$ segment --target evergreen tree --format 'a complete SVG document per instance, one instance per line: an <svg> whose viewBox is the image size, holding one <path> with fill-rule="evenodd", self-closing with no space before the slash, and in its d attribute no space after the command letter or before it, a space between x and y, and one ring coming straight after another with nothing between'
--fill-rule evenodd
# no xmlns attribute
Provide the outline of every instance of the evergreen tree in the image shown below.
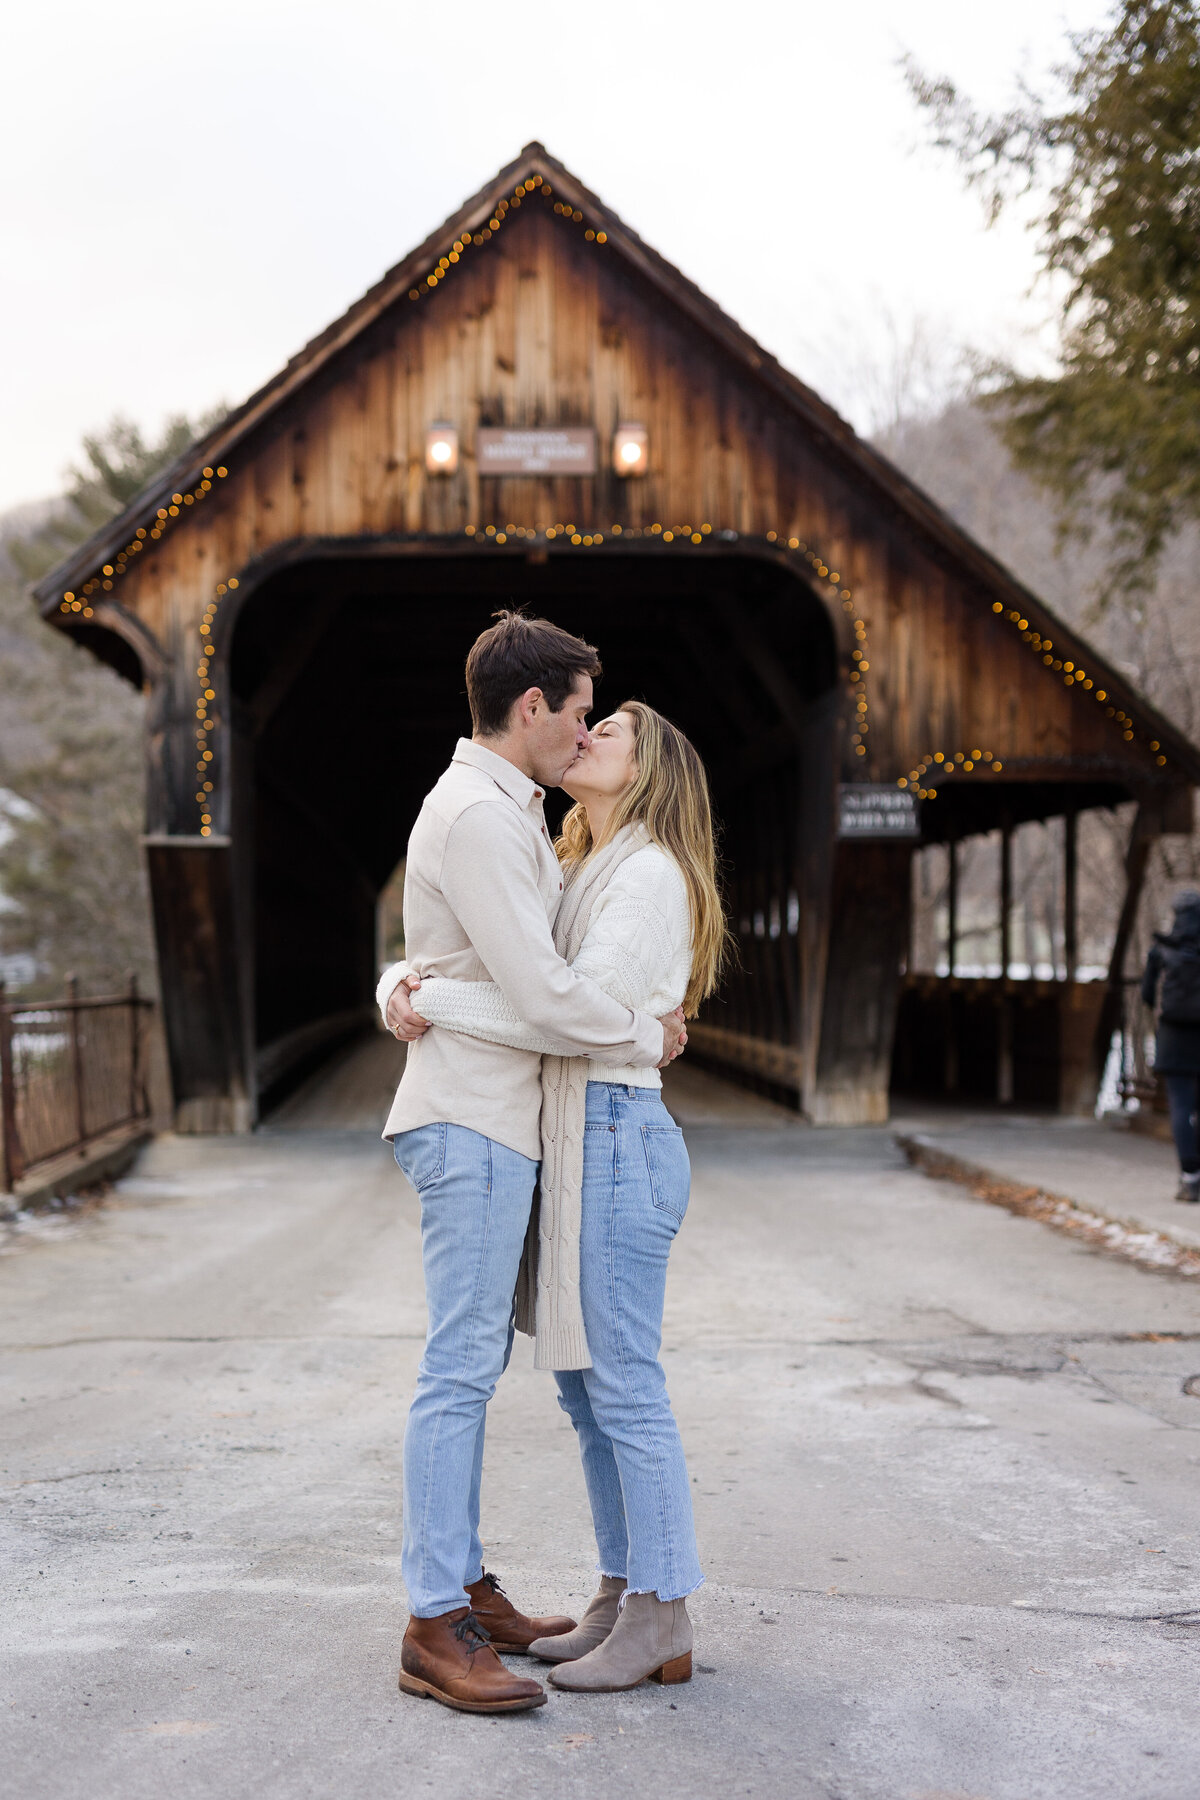
<svg viewBox="0 0 1200 1800"><path fill-rule="evenodd" d="M1043 270L1065 277L1059 374L1038 378L1003 370L991 397L1017 464L1058 495L1067 525L1078 524L1097 503L1112 526L1118 553L1107 589L1147 588L1168 536L1200 516L1200 10L1192 0L1122 0L1104 28L1070 36L1071 61L1058 71L1061 98L1052 106L1026 90L1017 106L999 117L982 115L948 80L930 78L908 62L910 90L930 118L936 143L956 154L994 219L1015 193L1032 191L1039 200Z"/></svg>
<svg viewBox="0 0 1200 1800"><path fill-rule="evenodd" d="M39 579L131 501L136 494L220 416L219 411L193 424L183 414L169 418L157 438L148 443L138 425L118 414L103 431L83 436L83 463L69 466L67 490L38 528L13 540L9 547L14 564L29 582Z"/></svg>

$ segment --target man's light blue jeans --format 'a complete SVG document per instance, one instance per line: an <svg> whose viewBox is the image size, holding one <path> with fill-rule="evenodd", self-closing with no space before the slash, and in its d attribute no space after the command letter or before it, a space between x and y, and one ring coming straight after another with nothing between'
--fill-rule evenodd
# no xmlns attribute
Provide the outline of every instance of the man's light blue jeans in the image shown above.
<svg viewBox="0 0 1200 1800"><path fill-rule="evenodd" d="M512 1346L514 1293L533 1197L538 1163L465 1127L438 1122L396 1136L395 1161L420 1195L428 1335L405 1433L402 1568L412 1614L425 1619L438 1616L467 1604L465 1585L481 1577L480 1494L487 1404L508 1361Z"/></svg>
<svg viewBox="0 0 1200 1800"><path fill-rule="evenodd" d="M703 1582L695 1540L688 1472L659 1357L668 1254L689 1202L690 1169L682 1133L666 1111L658 1089L588 1082L581 1238L581 1297L592 1368L557 1374L560 1402L576 1429L596 1534L600 1573L625 1578L631 1592L654 1592L663 1601L683 1598Z"/></svg>

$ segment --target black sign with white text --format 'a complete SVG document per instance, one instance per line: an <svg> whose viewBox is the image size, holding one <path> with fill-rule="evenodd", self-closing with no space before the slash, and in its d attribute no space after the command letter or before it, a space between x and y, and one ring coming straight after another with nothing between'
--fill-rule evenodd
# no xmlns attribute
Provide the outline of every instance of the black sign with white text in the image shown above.
<svg viewBox="0 0 1200 1800"><path fill-rule="evenodd" d="M838 839L917 839L920 835L916 797L913 792L886 784L844 783L839 786Z"/></svg>

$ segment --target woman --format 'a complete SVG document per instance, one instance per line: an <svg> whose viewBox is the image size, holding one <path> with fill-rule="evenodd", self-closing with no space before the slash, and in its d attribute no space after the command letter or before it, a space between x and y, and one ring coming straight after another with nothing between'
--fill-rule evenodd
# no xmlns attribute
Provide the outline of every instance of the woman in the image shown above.
<svg viewBox="0 0 1200 1800"><path fill-rule="evenodd" d="M555 1368L560 1402L576 1429L597 1541L600 1588L571 1633L534 1641L532 1652L555 1666L548 1679L557 1687L579 1691L623 1690L647 1678L673 1683L691 1678L692 1633L685 1597L701 1584L687 1469L659 1358L667 1260L688 1203L690 1170L682 1135L662 1103L657 1069L606 1068L582 1058L568 1059L526 1026L495 984L435 979L414 989L413 1007L433 1024L543 1053L543 1150L535 1272L518 1293L518 1325L536 1332L538 1365ZM574 800L556 847L567 874L555 939L561 954L625 1005L659 1017L680 1005L691 1017L718 980L729 936L716 882L711 808L703 765L683 733L642 702L628 702L599 725L562 785Z"/></svg>
<svg viewBox="0 0 1200 1800"><path fill-rule="evenodd" d="M1197 1115L1200 1104L1200 893L1190 890L1180 893L1174 904L1174 924L1170 934L1156 933L1143 975L1142 998L1149 1007L1159 1003L1154 1072L1164 1078L1173 1135L1181 1170L1178 1200L1194 1203L1200 1202L1200 1132Z"/></svg>

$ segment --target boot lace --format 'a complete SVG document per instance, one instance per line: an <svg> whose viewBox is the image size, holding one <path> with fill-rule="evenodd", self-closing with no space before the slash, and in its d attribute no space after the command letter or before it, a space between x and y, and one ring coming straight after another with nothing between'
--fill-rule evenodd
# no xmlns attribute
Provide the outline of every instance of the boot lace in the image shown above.
<svg viewBox="0 0 1200 1800"><path fill-rule="evenodd" d="M480 1648L490 1643L491 1635L473 1612L468 1612L454 1627L454 1636L465 1644L468 1654L472 1655Z"/></svg>
<svg viewBox="0 0 1200 1800"><path fill-rule="evenodd" d="M481 1574L481 1582L487 1585L492 1594L505 1598L507 1596L497 1576L485 1570Z"/></svg>

